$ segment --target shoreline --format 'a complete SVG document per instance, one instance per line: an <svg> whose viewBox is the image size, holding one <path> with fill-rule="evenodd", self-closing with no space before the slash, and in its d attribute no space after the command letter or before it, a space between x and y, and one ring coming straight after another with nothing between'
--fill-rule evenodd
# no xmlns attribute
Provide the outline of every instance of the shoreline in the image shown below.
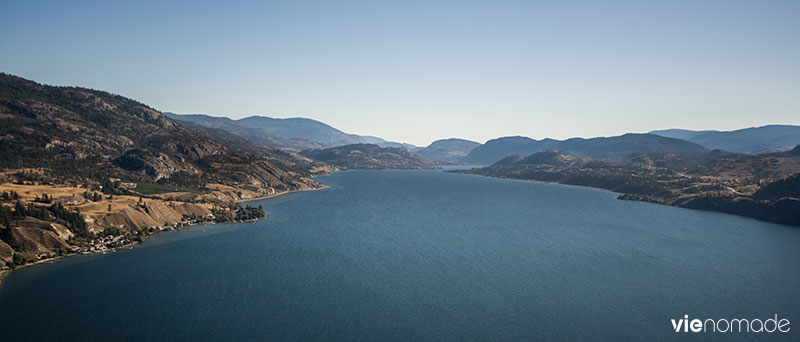
<svg viewBox="0 0 800 342"><path fill-rule="evenodd" d="M761 217L753 215L748 215L740 212L723 210L716 208L702 208L686 206L669 202L665 202L648 199L645 195L629 194L616 191L607 187L588 185L573 184L551 181L542 181L534 179L528 179L505 177L493 176L474 173L451 171L446 172L506 180L529 182L533 182L541 184L554 184L564 186L569 186L580 187L602 191L606 191L617 194L617 200L638 202L655 204L677 208L732 215L764 222L797 228L797 224L782 222L766 217Z"/></svg>
<svg viewBox="0 0 800 342"><path fill-rule="evenodd" d="M241 203L253 201L265 199L272 198L292 193L306 192L311 191L321 190L329 188L329 186L323 184L321 187L312 189L290 190L270 195L263 196L246 199L242 199L233 201L237 203Z"/></svg>
<svg viewBox="0 0 800 342"><path fill-rule="evenodd" d="M120 249L130 249L148 240L144 240L108 249L103 251L83 252L71 253L43 259L33 262L21 265L5 270L0 271L0 290L2 290L4 279L17 270L48 262L52 262L70 257L81 255L89 255L101 253L115 252ZM322 187L313 189L291 190L265 196L250 199L246 199L235 201L236 203L240 203L271 198L291 193L296 193L326 189L330 187L323 184ZM215 223L213 222L198 222L187 224L178 228L173 228L158 230L152 236L164 231L189 229L196 226ZM263 219L267 219L268 215L261 219L226 222L224 223L236 223L255 222Z"/></svg>

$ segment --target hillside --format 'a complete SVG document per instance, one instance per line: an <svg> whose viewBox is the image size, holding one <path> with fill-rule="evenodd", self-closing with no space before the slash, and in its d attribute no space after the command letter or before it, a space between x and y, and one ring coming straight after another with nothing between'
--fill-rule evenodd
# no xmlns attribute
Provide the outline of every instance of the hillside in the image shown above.
<svg viewBox="0 0 800 342"><path fill-rule="evenodd" d="M224 145L190 131L166 117L154 109L135 101L105 92L80 88L47 86L3 73L0 77L0 115L4 123L0 128L0 168L47 167L57 172L80 175L98 179L111 176L137 181L156 182L186 186L196 186L211 182L235 185L239 184L286 190L312 187L316 183L303 177L295 170L285 170L251 154L231 149Z"/></svg>
<svg viewBox="0 0 800 342"><path fill-rule="evenodd" d="M324 147L337 146L364 142L362 138L345 133L324 123L315 120L304 118L289 118L283 119L260 116L253 116L236 120L239 125L259 129L266 133L283 137L292 138L300 138L310 140L319 143Z"/></svg>
<svg viewBox="0 0 800 342"><path fill-rule="evenodd" d="M500 165L544 165L559 166L563 167L572 166L580 167L588 163L591 159L584 157L572 156L556 150L547 150L549 151L538 152L525 157L514 156L508 157L495 164Z"/></svg>
<svg viewBox="0 0 800 342"><path fill-rule="evenodd" d="M424 158L417 154L410 152L403 148L389 147L382 147L371 144L353 144L325 149L309 150L301 152L301 154L310 158L345 169L377 170L384 169L430 169L435 167L433 162Z"/></svg>
<svg viewBox="0 0 800 342"><path fill-rule="evenodd" d="M294 152L308 149L319 148L323 146L319 143L308 139L300 138L290 138L268 133L260 128L243 125L237 121L226 117L216 117L200 114L185 114L163 113L168 117L182 124L193 124L197 126L215 129L219 129L262 145Z"/></svg>
<svg viewBox="0 0 800 342"><path fill-rule="evenodd" d="M473 149L464 159L467 163L484 164L492 164L506 157L514 155L526 156L534 153L551 149L556 149L568 154L596 159L619 158L635 152L652 153L676 153L689 156L707 153L707 149L692 142L649 134L626 134L621 136L611 137L602 137L586 139L582 138L574 138L562 141L550 139L536 140L525 137L507 137L490 140L484 144Z"/></svg>
<svg viewBox="0 0 800 342"><path fill-rule="evenodd" d="M694 209L717 211L756 218L768 221L800 226L800 145L792 151L754 156L746 155L725 155L699 165L675 153L654 154L638 152L619 158L594 160L586 157L574 156L554 150L535 153L527 157L515 156L508 157L488 167L455 172L460 172L494 177L533 180L602 188L621 193L621 199L646 201Z"/></svg>
<svg viewBox="0 0 800 342"><path fill-rule="evenodd" d="M264 213L252 208L243 208L232 202L296 190L316 189L322 186L308 177L331 170L327 166L300 156L266 147L217 130L198 128L192 131L175 122L149 106L121 96L84 88L47 86L7 74L0 74L0 185L3 191L0 200L0 249L10 252L14 266L67 253L108 248L138 241L151 232L209 220L222 221L244 220L263 217Z"/></svg>
<svg viewBox="0 0 800 342"><path fill-rule="evenodd" d="M415 152L426 158L444 164L454 164L463 162L464 158L475 148L482 144L468 140L453 138L434 141L428 146Z"/></svg>
<svg viewBox="0 0 800 342"><path fill-rule="evenodd" d="M687 140L698 144L710 149L718 149L738 153L745 153L754 154L784 151L789 150L800 143L800 126L784 125L767 125L765 126L748 128L731 131L698 131L675 129L652 131L651 134Z"/></svg>
<svg viewBox="0 0 800 342"><path fill-rule="evenodd" d="M720 157L699 166L693 172L697 174L714 175L724 178L753 177L759 179L774 179L783 177L791 174L800 171L800 148L796 147L792 151L754 155L733 154Z"/></svg>
<svg viewBox="0 0 800 342"><path fill-rule="evenodd" d="M291 170L304 177L311 177L335 171L335 168L323 163L314 161L306 157L285 150L268 147L264 145L231 133L225 130L206 127L189 122L182 122L181 125L193 132L208 138L235 150L248 153L258 158L263 159L284 170Z"/></svg>

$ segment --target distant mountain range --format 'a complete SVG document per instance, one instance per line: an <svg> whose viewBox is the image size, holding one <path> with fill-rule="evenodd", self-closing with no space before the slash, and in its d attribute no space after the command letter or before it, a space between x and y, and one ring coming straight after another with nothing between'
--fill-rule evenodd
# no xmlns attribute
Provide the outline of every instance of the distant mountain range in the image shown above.
<svg viewBox="0 0 800 342"><path fill-rule="evenodd" d="M181 123L189 123L209 128L220 129L257 143L271 147L284 149L296 152L300 150L323 147L320 143L307 139L301 138L285 137L267 133L262 130L255 127L250 127L242 125L237 121L226 117L216 117L200 114L192 114L182 115L171 113L163 113L168 117Z"/></svg>
<svg viewBox="0 0 800 342"><path fill-rule="evenodd" d="M323 148L363 143L375 144L384 147L402 147L412 151L418 147L409 144L390 142L374 136L364 136L346 133L324 123L309 118L288 118L284 119L259 116L253 116L236 120L225 117L217 117L201 114L185 114L163 113L169 117L180 122L189 122L207 127L222 129L261 144L296 152L308 149Z"/></svg>
<svg viewBox="0 0 800 342"><path fill-rule="evenodd" d="M658 130L650 132L652 134L686 140L699 144L707 148L724 150L729 152L755 154L784 151L790 150L800 143L800 126L784 125L768 125L766 126L748 128L731 131L720 131L710 130L698 131L679 129Z"/></svg>
<svg viewBox="0 0 800 342"><path fill-rule="evenodd" d="M643 134L631 133L615 137L575 138L563 140L548 139L537 140L522 136L504 137L490 140L483 144L467 140L454 138L438 140L423 148L408 144L387 141L381 138L346 133L322 122L305 118L278 119L260 116L254 116L236 120L224 117L216 117L200 114L184 114L164 113L169 117L180 122L187 122L210 128L221 129L259 144L295 152L312 149L320 149L355 144L373 144L383 147L401 147L441 164L491 164L513 155L526 156L536 152L556 149L568 154L596 159L617 158L636 152L649 153L677 153L691 160L700 161L710 156L709 151L718 150L735 153L757 154L789 150L800 143L800 126L774 125L730 131L696 131L679 129L659 130Z"/></svg>
<svg viewBox="0 0 800 342"><path fill-rule="evenodd" d="M614 137L603 137L586 139L582 138L574 138L562 141L551 139L536 140L525 137L505 137L491 140L482 145L475 148L464 158L465 162L477 164L492 164L512 155L526 156L538 152L552 149L556 149L568 154L596 159L619 158L635 152L656 153L676 153L684 155L697 155L709 152L707 148L688 141L651 134L638 134L631 133Z"/></svg>
<svg viewBox="0 0 800 342"><path fill-rule="evenodd" d="M484 144L476 146L463 158L455 161L471 164L492 164L510 156L527 156L537 152L555 149L571 155L588 157L594 159L619 158L635 152L650 153L676 153L698 162L705 161L710 156L721 156L723 152L708 153L717 150L733 153L758 154L790 150L800 143L800 126L784 125L769 125L732 131L696 131L679 129L659 130L644 134L631 133L615 137L575 138L564 140L547 139L537 140L521 136L505 137L489 140ZM432 146L418 152L422 155L441 162L444 153L432 153L424 150L430 150Z"/></svg>
<svg viewBox="0 0 800 342"><path fill-rule="evenodd" d="M473 141L455 138L436 140L428 146L419 150L415 151L422 156L431 160L446 164L452 164L463 163L465 158L472 150L481 145L481 144Z"/></svg>

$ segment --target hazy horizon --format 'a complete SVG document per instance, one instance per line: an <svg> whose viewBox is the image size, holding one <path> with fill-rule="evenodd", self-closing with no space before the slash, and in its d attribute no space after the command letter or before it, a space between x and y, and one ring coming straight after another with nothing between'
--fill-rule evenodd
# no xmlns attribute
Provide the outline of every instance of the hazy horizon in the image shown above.
<svg viewBox="0 0 800 342"><path fill-rule="evenodd" d="M237 118L254 116L315 118L342 131L424 146L437 139L456 137L482 142L501 136L528 136L534 139L607 136L672 128L730 130L773 124L800 124L800 26L800 2L705 1L701 2L640 3L636 1L547 3L517 2L412 2L386 3L360 2L183 3L156 1L117 3L90 1L78 3L28 1L0 4L1 71L48 84L89 87L127 96L166 112L196 113Z"/></svg>

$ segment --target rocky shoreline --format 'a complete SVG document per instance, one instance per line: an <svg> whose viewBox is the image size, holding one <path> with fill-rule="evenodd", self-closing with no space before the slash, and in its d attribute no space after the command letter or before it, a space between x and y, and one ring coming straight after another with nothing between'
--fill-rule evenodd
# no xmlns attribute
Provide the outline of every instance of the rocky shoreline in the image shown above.
<svg viewBox="0 0 800 342"><path fill-rule="evenodd" d="M155 234L164 231L170 231L188 229L195 226L219 223L238 223L253 222L268 218L268 213L261 217L253 219L222 221L216 221L213 217L191 218L184 217L182 220L149 232L144 238L137 241L130 239L99 239L98 243L94 244L90 247L83 250L77 248L67 253L45 257L35 261L13 267L5 265L0 266L0 287L1 289L4 279L17 270L43 263L50 262L77 255L88 255L92 254L114 252L120 249L129 249L145 241ZM329 188L323 184L320 188L293 190L285 191L258 197L244 199L236 201L238 203L253 201L276 197L287 194Z"/></svg>
<svg viewBox="0 0 800 342"><path fill-rule="evenodd" d="M187 229L192 227L207 224L214 224L218 222L211 220L205 221L197 221L191 222L187 221L177 222L175 227L166 227L153 232L145 238L139 241L129 240L124 240L122 243L116 244L109 248L107 244L100 243L94 246L85 251L77 251L40 259L36 261L17 266L13 268L4 265L0 272L0 287L2 287L3 280L12 273L17 270L43 263L50 262L69 257L79 255L89 255L91 254L113 252L120 249L130 248L144 242L152 236L159 232L179 230ZM236 223L253 222L268 217L268 215L262 218L246 220L219 222L222 223Z"/></svg>

